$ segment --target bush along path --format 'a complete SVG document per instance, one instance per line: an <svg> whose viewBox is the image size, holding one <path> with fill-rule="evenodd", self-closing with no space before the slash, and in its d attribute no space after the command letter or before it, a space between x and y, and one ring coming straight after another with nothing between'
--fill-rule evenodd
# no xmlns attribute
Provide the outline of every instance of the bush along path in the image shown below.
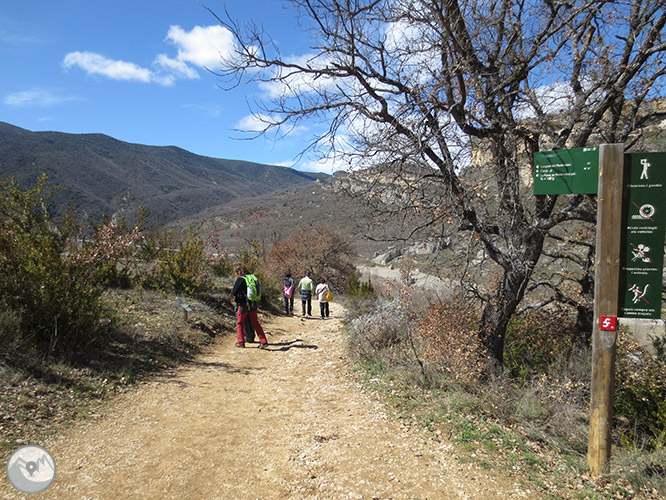
<svg viewBox="0 0 666 500"><path fill-rule="evenodd" d="M34 498L139 499L482 499L539 498L537 491L500 471L489 470L457 460L453 446L433 438L426 430L409 426L391 417L385 408L354 379L347 366L345 341L339 318L344 312L339 304L332 304L331 319L262 316L270 345L263 350L250 343L244 350L236 347L233 334L220 339L209 351L184 367L139 385L103 409L101 419L78 424L42 444L56 459L57 474L53 485ZM4 477L0 485L1 499L21 498Z"/></svg>

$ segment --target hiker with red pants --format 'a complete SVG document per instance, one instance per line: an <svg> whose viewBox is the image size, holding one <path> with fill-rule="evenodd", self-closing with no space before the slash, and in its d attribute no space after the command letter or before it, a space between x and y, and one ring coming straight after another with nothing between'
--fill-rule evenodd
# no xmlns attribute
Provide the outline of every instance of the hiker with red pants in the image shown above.
<svg viewBox="0 0 666 500"><path fill-rule="evenodd" d="M263 330L258 320L257 309L257 302L248 300L247 287L245 277L249 272L245 264L239 262L234 265L235 274L237 278L232 291L238 309L237 318L237 340L236 347L245 348L244 325L245 319L249 316L251 322L259 339L260 343L259 348L262 349L266 347L268 343Z"/></svg>

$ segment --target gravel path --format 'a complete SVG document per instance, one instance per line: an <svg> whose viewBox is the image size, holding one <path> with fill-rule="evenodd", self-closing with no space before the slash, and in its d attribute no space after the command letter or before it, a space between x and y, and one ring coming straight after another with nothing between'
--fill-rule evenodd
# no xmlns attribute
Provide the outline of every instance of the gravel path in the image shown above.
<svg viewBox="0 0 666 500"><path fill-rule="evenodd" d="M279 317L263 323L271 345L263 351L251 344L245 349L237 349L231 336L222 339L206 354L184 368L141 385L104 408L99 418L75 426L43 444L56 459L56 482L45 492L28 498L69 499L412 499L482 499L537 498L535 494L501 473L458 462L451 445L434 440L427 432L407 426L392 418L372 394L366 393L349 372L345 358L344 340L338 318L342 312L339 305L332 304L332 319ZM0 498L23 498L12 489L4 477L0 485Z"/></svg>

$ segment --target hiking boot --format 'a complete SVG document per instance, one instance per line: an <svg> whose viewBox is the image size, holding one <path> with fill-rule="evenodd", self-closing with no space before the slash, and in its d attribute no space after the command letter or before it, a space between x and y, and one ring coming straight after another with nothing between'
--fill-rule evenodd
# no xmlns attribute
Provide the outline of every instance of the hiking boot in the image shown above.
<svg viewBox="0 0 666 500"><path fill-rule="evenodd" d="M240 343L236 343L235 346L235 347L240 348L245 348L245 344Z"/></svg>
<svg viewBox="0 0 666 500"><path fill-rule="evenodd" d="M265 349L267 347L268 343L260 343L258 347L260 349Z"/></svg>

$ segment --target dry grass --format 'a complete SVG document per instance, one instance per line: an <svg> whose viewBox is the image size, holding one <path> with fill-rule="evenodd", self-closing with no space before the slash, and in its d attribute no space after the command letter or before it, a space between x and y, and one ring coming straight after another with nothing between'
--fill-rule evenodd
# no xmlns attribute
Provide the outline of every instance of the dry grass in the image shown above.
<svg viewBox="0 0 666 500"><path fill-rule="evenodd" d="M185 322L183 312L175 297L152 291L131 291L109 291L105 297L105 303L115 311L116 316L110 337L102 344L90 349L67 363L36 359L27 353L13 352L10 357L0 361L0 451L5 455L22 445L54 432L59 428L77 419L95 418L97 407L115 394L127 390L142 380L186 362L212 341L213 337L233 327L232 308L222 298L209 296L206 301L187 299L195 312L189 322Z"/></svg>
<svg viewBox="0 0 666 500"><path fill-rule="evenodd" d="M431 306L423 318L418 324L415 335L424 361L431 370L445 374L452 380L463 382L476 382L480 380L484 371L484 357L485 350L478 337L477 328L478 310L469 303L458 302Z"/></svg>
<svg viewBox="0 0 666 500"><path fill-rule="evenodd" d="M559 498L599 498L653 499L666 497L666 470L662 467L664 448L653 439L622 443L622 436L630 430L632 422L619 415L615 426L611 474L595 479L586 476L587 432L588 428L590 372L590 349L569 336L565 318L559 318L558 330L545 332L537 318L529 318L519 323L507 338L511 368L499 377L483 380L478 377L479 348L474 329L474 311L470 308L446 305L431 308L426 315L408 311L385 299L378 299L372 311L359 315L348 324L356 358L375 389L384 394L387 402L404 419L426 426L438 435L447 435L460 444L461 460L477 462L481 460L489 467L507 468L541 484L543 494ZM655 360L622 345L618 348L620 389L632 381L647 381L646 370L656 378ZM641 359L641 370L627 372L630 359Z"/></svg>

